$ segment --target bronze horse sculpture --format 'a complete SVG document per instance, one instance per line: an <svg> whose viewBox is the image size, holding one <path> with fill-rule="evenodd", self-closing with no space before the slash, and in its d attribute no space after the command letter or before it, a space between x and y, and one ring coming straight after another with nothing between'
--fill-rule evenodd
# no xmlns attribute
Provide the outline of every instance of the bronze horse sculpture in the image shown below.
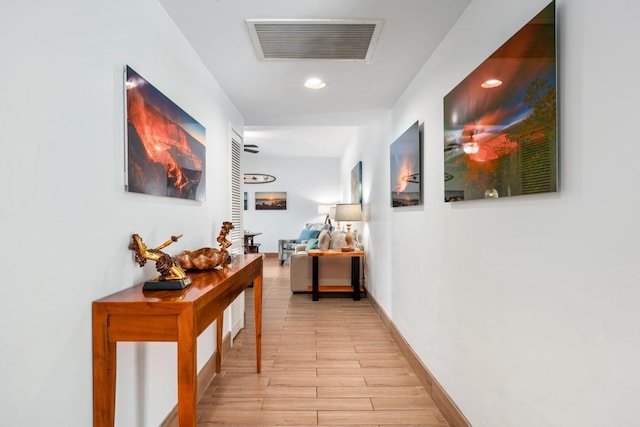
<svg viewBox="0 0 640 427"><path fill-rule="evenodd" d="M224 221L217 239L221 249L211 248L202 248L195 251L184 251L173 258L160 250L177 241L183 235L173 236L162 244L150 250L138 234L132 234L132 242L127 247L134 252L135 261L142 267L146 264L147 260L155 261L156 265L156 269L161 275L156 279L160 281L183 280L187 280L185 270L200 270L213 269L228 263L229 255L227 248L233 244L227 239L227 235L234 227L232 223Z"/></svg>
<svg viewBox="0 0 640 427"><path fill-rule="evenodd" d="M156 262L156 269L160 274L158 280L162 281L177 280L181 280L186 278L186 273L174 260L171 256L161 251L165 247L178 240L183 235L173 236L168 240L155 248L149 249L138 234L132 234L133 241L129 244L128 248L134 251L135 260L141 268L144 266L147 260L151 260Z"/></svg>

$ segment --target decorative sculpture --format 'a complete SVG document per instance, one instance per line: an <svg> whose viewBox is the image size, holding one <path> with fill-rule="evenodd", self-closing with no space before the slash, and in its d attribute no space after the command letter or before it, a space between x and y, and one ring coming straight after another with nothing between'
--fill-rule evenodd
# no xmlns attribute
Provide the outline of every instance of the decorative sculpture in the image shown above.
<svg viewBox="0 0 640 427"><path fill-rule="evenodd" d="M223 266L228 262L229 256L227 249L233 243L226 238L228 234L234 227L232 223L224 221L217 239L221 249L211 248L201 248L195 251L184 251L175 257L180 266L188 270L202 270L213 269L219 266Z"/></svg>
<svg viewBox="0 0 640 427"><path fill-rule="evenodd" d="M221 229L217 238L217 241L221 247L221 250L225 250L232 245L232 242L227 239L226 237L231 230L235 228L231 222L225 221L222 225Z"/></svg>
<svg viewBox="0 0 640 427"><path fill-rule="evenodd" d="M171 236L171 238L162 244L152 249L149 249L138 234L132 234L133 241L129 244L128 248L134 252L135 260L141 268L145 265L147 260L155 261L156 265L156 270L160 273L159 277L145 283L143 289L182 289L191 284L191 280L180 266L171 256L161 251L165 247L178 240L183 235L175 236Z"/></svg>

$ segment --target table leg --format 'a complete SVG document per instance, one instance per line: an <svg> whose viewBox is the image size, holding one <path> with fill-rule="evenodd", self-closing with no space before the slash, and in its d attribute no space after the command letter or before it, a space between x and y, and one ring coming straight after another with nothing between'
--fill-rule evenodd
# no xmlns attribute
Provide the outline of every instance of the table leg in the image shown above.
<svg viewBox="0 0 640 427"><path fill-rule="evenodd" d="M359 281L360 277L360 257L354 256L356 257L351 257L352 262L351 263L351 281L353 289L353 301L360 301L360 285Z"/></svg>
<svg viewBox="0 0 640 427"><path fill-rule="evenodd" d="M196 427L196 422L197 379L197 365L196 361L197 349L197 342L195 326L195 314L192 308L184 310L178 317L178 338L177 342L178 354L178 409L179 423L180 427Z"/></svg>
<svg viewBox="0 0 640 427"><path fill-rule="evenodd" d="M257 373L261 373L261 348L262 326L262 284L263 278L262 274L257 275L253 281L254 303L254 322L256 345L256 353Z"/></svg>
<svg viewBox="0 0 640 427"><path fill-rule="evenodd" d="M319 275L318 271L319 269L318 267L319 257L315 256L312 259L312 301L318 301L319 297L319 281L318 277Z"/></svg>
<svg viewBox="0 0 640 427"><path fill-rule="evenodd" d="M221 369L223 345L223 337L222 339L223 331L223 321L224 309L216 319L216 353L215 357L216 365L216 373L220 373Z"/></svg>
<svg viewBox="0 0 640 427"><path fill-rule="evenodd" d="M100 427L105 426L110 427L114 426L115 420L116 364L116 342L111 342L108 340L107 327L107 315L102 310L98 311L94 306L93 311L93 414L93 423L94 427Z"/></svg>

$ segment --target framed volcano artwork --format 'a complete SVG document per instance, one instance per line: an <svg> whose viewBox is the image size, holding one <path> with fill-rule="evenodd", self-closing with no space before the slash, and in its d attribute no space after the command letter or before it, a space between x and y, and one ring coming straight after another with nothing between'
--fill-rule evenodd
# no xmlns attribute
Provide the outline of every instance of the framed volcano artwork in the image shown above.
<svg viewBox="0 0 640 427"><path fill-rule="evenodd" d="M352 168L351 173L350 185L351 189L351 203L358 203L362 205L362 161L358 161L356 165Z"/></svg>
<svg viewBox="0 0 640 427"><path fill-rule="evenodd" d="M390 145L390 173L391 207L398 207L418 205L422 205L422 141L420 129L418 120L412 125Z"/></svg>
<svg viewBox="0 0 640 427"><path fill-rule="evenodd" d="M556 47L556 23L555 2L551 2L450 92L444 98L444 202L464 200L489 199L557 191L557 112L556 89L557 82Z"/></svg>
<svg viewBox="0 0 640 427"><path fill-rule="evenodd" d="M201 201L205 200L206 170L205 155L206 151L205 128L131 68L127 66L125 72L126 128L126 190L131 192Z"/></svg>

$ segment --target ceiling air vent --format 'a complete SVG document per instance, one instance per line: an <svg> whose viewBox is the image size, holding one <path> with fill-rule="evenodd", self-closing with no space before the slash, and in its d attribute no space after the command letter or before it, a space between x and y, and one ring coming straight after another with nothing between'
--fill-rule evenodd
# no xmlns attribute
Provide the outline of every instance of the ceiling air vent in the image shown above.
<svg viewBox="0 0 640 427"><path fill-rule="evenodd" d="M280 19L270 20L246 19L252 40L260 59L269 60L290 60L313 59L356 61L371 62L374 48L382 26L383 20L326 19L322 20L286 20Z"/></svg>

